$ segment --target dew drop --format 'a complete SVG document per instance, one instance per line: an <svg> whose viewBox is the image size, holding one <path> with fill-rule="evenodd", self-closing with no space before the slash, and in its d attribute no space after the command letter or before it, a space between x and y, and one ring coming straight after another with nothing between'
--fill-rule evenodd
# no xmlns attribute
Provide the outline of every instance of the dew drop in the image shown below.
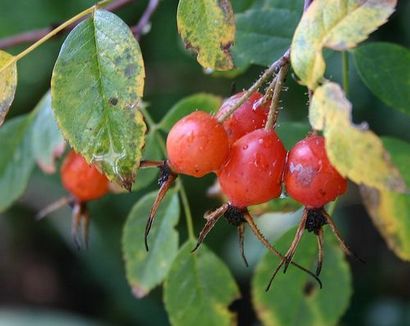
<svg viewBox="0 0 410 326"><path fill-rule="evenodd" d="M263 97L253 103L252 108L253 111L255 111L261 106L264 99Z"/></svg>

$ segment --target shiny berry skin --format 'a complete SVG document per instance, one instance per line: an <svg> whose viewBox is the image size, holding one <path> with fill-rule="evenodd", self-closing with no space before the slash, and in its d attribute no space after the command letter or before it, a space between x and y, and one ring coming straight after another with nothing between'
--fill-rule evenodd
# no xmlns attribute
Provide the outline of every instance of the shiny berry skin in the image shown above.
<svg viewBox="0 0 410 326"><path fill-rule="evenodd" d="M201 177L220 168L224 162L228 154L229 148L228 137L223 127L214 116L202 111L195 111L180 120L173 126L168 135L166 144L169 164L173 172L197 177Z"/></svg>
<svg viewBox="0 0 410 326"><path fill-rule="evenodd" d="M303 204L308 208L319 208L346 192L347 188L347 180L341 176L328 160L325 147L325 139L321 136L309 136L296 144L289 153L285 169L284 180L286 190L289 196Z"/></svg>
<svg viewBox="0 0 410 326"><path fill-rule="evenodd" d="M277 197L281 194L281 190L282 176L286 158L286 151L281 141L273 130L258 129L242 137L233 144L226 164L222 167L218 173L219 181L223 192L228 198L232 205L241 208L262 203Z"/></svg>
<svg viewBox="0 0 410 326"><path fill-rule="evenodd" d="M109 188L109 180L93 166L88 164L82 156L70 150L61 167L61 177L63 185L75 198L81 202L84 202L100 198L108 192Z"/></svg>
<svg viewBox="0 0 410 326"><path fill-rule="evenodd" d="M257 102L262 99L263 95L258 92L256 92L251 95L249 99L242 104L230 117L223 122L223 125L228 135L229 143L232 144L237 140L246 134L253 131L264 127L266 122L269 110L269 102L262 105ZM245 92L240 92L226 99L218 111L217 116L221 115L236 103Z"/></svg>

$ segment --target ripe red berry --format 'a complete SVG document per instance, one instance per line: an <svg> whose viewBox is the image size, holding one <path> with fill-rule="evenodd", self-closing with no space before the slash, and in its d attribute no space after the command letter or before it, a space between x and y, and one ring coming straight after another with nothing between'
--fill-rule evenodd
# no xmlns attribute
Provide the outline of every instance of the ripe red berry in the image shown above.
<svg viewBox="0 0 410 326"><path fill-rule="evenodd" d="M291 197L304 205L308 208L318 208L335 199L346 191L347 187L347 180L341 176L328 160L325 147L325 139L320 136L309 136L296 144L289 153L285 170L284 180L287 192Z"/></svg>
<svg viewBox="0 0 410 326"><path fill-rule="evenodd" d="M229 141L231 145L237 140L246 134L257 129L263 128L266 122L269 110L269 103L261 104L259 103L263 96L260 92L256 92L251 95L249 99L242 104L230 117L223 122L223 125L228 135ZM221 115L236 103L245 92L240 92L226 99L218 111L217 116Z"/></svg>
<svg viewBox="0 0 410 326"><path fill-rule="evenodd" d="M169 132L166 144L169 164L173 172L197 177L201 177L209 173L217 170L224 162L228 154L229 148L228 137L222 125L217 120L217 119L208 113L201 111L195 111L177 122Z"/></svg>
<svg viewBox="0 0 410 326"><path fill-rule="evenodd" d="M245 207L262 203L277 197L281 194L281 185L282 177L286 156L286 151L281 141L273 130L258 129L244 136L235 142L232 147L226 164L222 167L218 174L219 180L222 190L228 198L231 204L237 207Z"/></svg>
<svg viewBox="0 0 410 326"><path fill-rule="evenodd" d="M106 177L102 174L93 166L88 164L82 156L71 150L65 159L61 167L61 177L63 185L75 198L81 202L89 201L95 199L97 199L105 195L109 189L109 182Z"/></svg>

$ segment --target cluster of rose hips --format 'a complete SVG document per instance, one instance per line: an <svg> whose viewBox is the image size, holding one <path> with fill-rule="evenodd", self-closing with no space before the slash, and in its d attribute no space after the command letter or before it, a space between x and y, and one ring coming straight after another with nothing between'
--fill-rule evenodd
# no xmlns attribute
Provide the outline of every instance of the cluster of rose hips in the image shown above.
<svg viewBox="0 0 410 326"><path fill-rule="evenodd" d="M321 284L319 278L323 257L323 235L322 226L328 224L336 236L345 252L351 254L350 250L342 240L333 221L324 209L324 205L335 199L347 190L347 182L330 163L326 155L324 138L317 135L310 135L299 141L288 153L273 128L265 128L268 115L269 105L261 93L255 92L224 121L218 121L244 94L239 93L228 98L223 104L215 116L204 111L196 111L179 120L169 132L166 144L168 159L164 161L142 161L140 167L158 167L160 171L159 183L160 189L150 212L145 231L145 246L148 251L148 235L160 203L179 173L199 178L210 173L216 173L222 191L229 201L217 209L205 214L206 223L201 231L194 251L198 248L220 217L225 216L229 223L237 227L239 236L241 255L247 265L243 248L244 225L248 224L255 235L270 251L281 258L281 262L272 277L271 281L281 267L285 264L284 271L292 264L313 276ZM255 224L246 207L263 203L281 196L283 184L286 189L287 194L305 206L305 209L294 239L288 251L284 256L269 243ZM72 195L68 202L73 204L73 238L79 244L77 233L82 220L84 242L87 242L88 226L89 220L85 203L103 196L109 191L109 181L93 166L88 165L80 155L71 151L62 165L61 172L63 185ZM319 257L315 274L293 261L294 254L305 229L315 234L318 239Z"/></svg>
<svg viewBox="0 0 410 326"><path fill-rule="evenodd" d="M159 181L161 187L148 219L145 235L145 243L148 251L147 237L160 202L179 173L195 177L201 177L209 173L216 173L222 191L228 199L228 203L213 211L205 214L206 223L199 236L197 245L193 251L197 249L221 216L225 216L229 222L238 228L241 252L246 264L243 248L244 223L248 224L253 232L264 245L282 259L272 278L283 265L285 272L289 264L294 264L315 277L320 282L317 277L320 273L323 259L323 226L328 223L346 253L351 253L341 238L332 219L323 207L346 191L347 182L330 163L326 154L324 137L313 134L298 142L288 153L273 128L265 128L269 107L262 94L256 92L228 118L222 122L217 120L242 97L243 93L236 94L225 101L215 116L202 111L196 111L179 120L169 132L166 145L168 160L159 162L147 161L142 162L141 167L158 166L162 172ZM268 242L257 227L248 211L248 206L264 203L281 195L283 184L288 195L305 206L305 210L293 241L287 253L283 256ZM299 242L305 229L315 234L318 239L319 257L315 275L292 261Z"/></svg>

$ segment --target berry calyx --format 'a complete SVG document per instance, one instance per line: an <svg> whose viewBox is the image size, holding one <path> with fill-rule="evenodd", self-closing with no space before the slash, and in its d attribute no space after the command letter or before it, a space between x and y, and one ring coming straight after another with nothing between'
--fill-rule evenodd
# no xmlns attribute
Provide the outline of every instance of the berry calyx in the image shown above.
<svg viewBox="0 0 410 326"><path fill-rule="evenodd" d="M331 164L326 153L324 137L314 135L306 138L298 142L289 152L285 169L284 180L287 192L291 197L304 205L308 208L319 208L346 192L347 188L347 180L341 176L335 168Z"/></svg>
<svg viewBox="0 0 410 326"><path fill-rule="evenodd" d="M168 135L166 144L169 164L173 172L197 177L201 177L209 173L217 170L224 162L228 154L229 148L228 137L222 125L217 120L217 119L208 113L201 111L195 111L177 122L170 131Z"/></svg>
<svg viewBox="0 0 410 326"><path fill-rule="evenodd" d="M262 203L274 198L279 197L282 189L281 185L286 156L286 151L281 141L273 130L259 129L245 135L233 144L226 163L223 165L218 173L218 177L222 190L228 198L231 204L237 207L245 207Z"/></svg>
<svg viewBox="0 0 410 326"><path fill-rule="evenodd" d="M258 240L272 253L276 256L281 258L283 262L286 259L276 248L272 246L259 229L250 213L246 207L243 208L234 206L228 203L226 203L213 211L207 212L204 216L206 223L201 231L196 245L192 252L195 252L199 247L220 218L224 216L230 224L237 228L239 238L240 252L246 266L249 266L244 252L244 243L245 225L248 225ZM288 263L291 264L310 275L316 280L322 289L322 283L318 277L307 269L295 262L292 261ZM268 286L267 291L272 281L272 279Z"/></svg>
<svg viewBox="0 0 410 326"><path fill-rule="evenodd" d="M260 92L255 92L227 119L222 123L227 133L229 141L231 145L237 140L246 134L253 131L264 127L266 122L269 110L269 102L261 103L263 96ZM216 116L220 116L228 110L243 96L244 92L240 92L230 97L224 101Z"/></svg>
<svg viewBox="0 0 410 326"><path fill-rule="evenodd" d="M61 167L61 177L63 186L80 202L84 202L100 198L108 192L109 188L109 182L107 178L97 170L95 166L89 165L82 156L71 150L65 159Z"/></svg>

